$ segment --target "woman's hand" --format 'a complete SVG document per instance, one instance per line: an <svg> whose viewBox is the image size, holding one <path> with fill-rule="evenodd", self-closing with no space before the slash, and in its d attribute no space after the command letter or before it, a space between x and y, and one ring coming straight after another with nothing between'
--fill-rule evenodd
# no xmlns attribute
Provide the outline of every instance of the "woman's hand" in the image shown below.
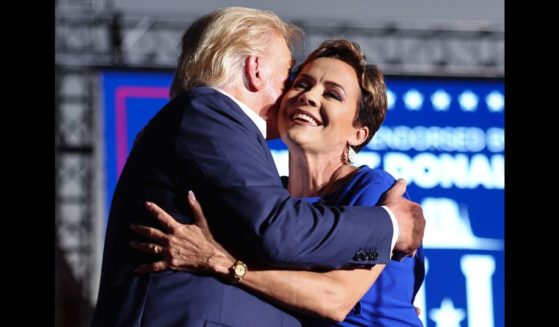
<svg viewBox="0 0 559 327"><path fill-rule="evenodd" d="M139 266L134 271L138 273L145 273L161 271L167 269L186 271L209 272L225 276L229 274L229 268L234 264L235 260L221 245L214 240L199 202L195 198L193 191L188 192L188 201L194 214L195 224L181 224L166 212L154 203L146 202L146 209L166 228L167 233L155 228L141 225L131 225L132 229L155 243L130 242L131 247L150 254L157 254L163 256L163 260L150 264Z"/></svg>

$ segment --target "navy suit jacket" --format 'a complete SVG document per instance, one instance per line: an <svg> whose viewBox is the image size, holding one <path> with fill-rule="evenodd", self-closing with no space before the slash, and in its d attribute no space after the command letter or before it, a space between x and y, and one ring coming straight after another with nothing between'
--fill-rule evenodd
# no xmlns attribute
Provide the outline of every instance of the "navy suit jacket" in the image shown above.
<svg viewBox="0 0 559 327"><path fill-rule="evenodd" d="M132 150L117 184L112 202L106 235L100 289L92 326L300 326L297 315L273 305L252 293L213 276L183 272L167 271L143 275L134 274L132 270L139 265L158 260L129 246L131 240L146 241L129 229L132 222L160 227L144 208L144 201L154 201L182 223L192 223L192 216L186 200L187 192L192 189L202 205L215 238L236 256L252 265L307 268L316 267L336 268L348 265L368 265L390 262L392 224L386 211L379 207L330 207L318 204L312 205L303 200L292 198L283 187L267 143L255 125L230 98L211 88L198 87L172 100L150 120Z"/></svg>

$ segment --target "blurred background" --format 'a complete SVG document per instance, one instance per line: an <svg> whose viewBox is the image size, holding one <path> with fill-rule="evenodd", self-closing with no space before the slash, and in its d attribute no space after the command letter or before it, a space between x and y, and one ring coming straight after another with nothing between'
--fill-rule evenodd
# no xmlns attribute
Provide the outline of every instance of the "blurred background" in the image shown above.
<svg viewBox="0 0 559 327"><path fill-rule="evenodd" d="M217 1L141 0L57 0L55 4L55 165L56 172L55 326L88 326L97 295L107 214L115 183L135 135L166 101L182 33L194 19L215 9L235 5L271 10L281 17L302 27L306 33L303 47L294 53L298 63L325 39L346 38L359 43L372 63L380 65L386 75L390 111L384 125L371 142L357 157L356 163L387 170L396 177L407 178L412 199L422 204L427 220L426 236L427 278L417 300L422 310L421 318L426 326L449 327L465 326L480 327L504 326L504 0L419 0L415 1L393 0L372 1L352 0ZM287 174L287 151L279 140L270 143L280 174Z"/></svg>

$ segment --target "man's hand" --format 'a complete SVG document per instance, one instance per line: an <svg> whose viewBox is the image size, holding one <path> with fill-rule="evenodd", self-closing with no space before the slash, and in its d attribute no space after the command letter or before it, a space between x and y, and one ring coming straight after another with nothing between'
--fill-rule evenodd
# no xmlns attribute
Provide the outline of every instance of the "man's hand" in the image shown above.
<svg viewBox="0 0 559 327"><path fill-rule="evenodd" d="M390 190L386 192L380 204L387 206L394 214L398 224L399 231L399 235L394 248L393 259L400 260L406 256L413 256L421 244L423 238L426 221L425 220L422 209L417 203L410 201L402 197L406 189L406 183L404 179L399 179Z"/></svg>

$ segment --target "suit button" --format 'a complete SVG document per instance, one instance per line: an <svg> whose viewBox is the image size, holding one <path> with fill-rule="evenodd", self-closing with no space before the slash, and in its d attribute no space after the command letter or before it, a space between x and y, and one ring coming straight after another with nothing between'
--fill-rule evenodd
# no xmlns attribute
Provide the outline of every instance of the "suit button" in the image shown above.
<svg viewBox="0 0 559 327"><path fill-rule="evenodd" d="M363 261L364 259L364 252L360 250L361 251L359 251L354 255L353 259L357 261Z"/></svg>

